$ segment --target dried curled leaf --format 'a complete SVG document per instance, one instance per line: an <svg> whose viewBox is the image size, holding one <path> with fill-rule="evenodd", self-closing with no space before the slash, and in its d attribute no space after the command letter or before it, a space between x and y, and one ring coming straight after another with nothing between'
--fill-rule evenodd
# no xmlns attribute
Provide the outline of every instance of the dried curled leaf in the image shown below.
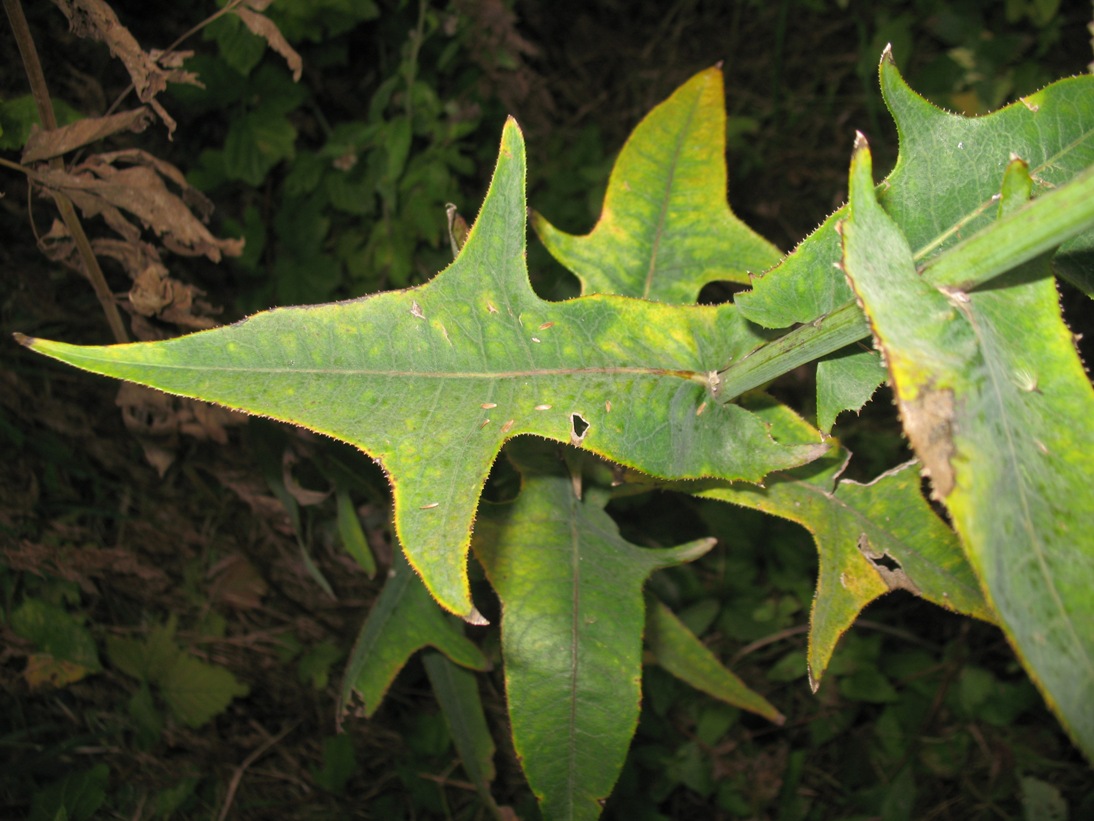
<svg viewBox="0 0 1094 821"><path fill-rule="evenodd" d="M284 58L289 68L292 72L294 81L300 81L303 65L301 56L290 45L273 21L258 12L268 6L268 2L257 3L252 0L248 4L253 10L243 7L237 7L232 10L252 33L264 39L269 47Z"/></svg>
<svg viewBox="0 0 1094 821"><path fill-rule="evenodd" d="M182 434L202 442L208 440L223 445L228 443L227 428L246 424L247 418L226 409L189 399L169 396L134 384L122 384L115 401L120 409L125 426L140 444L147 460L162 477L176 458Z"/></svg>
<svg viewBox="0 0 1094 821"><path fill-rule="evenodd" d="M237 256L242 252L243 240L219 239L213 236L203 224L212 208L205 196L191 187L175 167L141 150L127 150L94 156L70 170L46 169L35 172L32 177L43 187L66 194L86 216L102 216L111 227L125 239L132 242L139 241L141 230L121 212L135 215L144 226L155 232L169 250L184 255L203 255L217 263L222 255ZM180 190L179 194L172 193L165 181L173 182ZM117 163L127 163L131 166L118 168Z"/></svg>
<svg viewBox="0 0 1094 821"><path fill-rule="evenodd" d="M53 0L68 19L71 30L78 36L97 40L106 44L113 55L124 62L139 99L153 108L172 134L177 124L155 99L156 95L166 89L168 82L200 85L193 73L181 70L161 54L144 51L128 29L121 24L113 10L104 0Z"/></svg>
<svg viewBox="0 0 1094 821"><path fill-rule="evenodd" d="M136 109L107 116L83 119L66 126L51 130L36 130L32 132L27 141L22 157L23 164L51 159L119 132L128 130L139 133L147 127L151 120L151 114L145 105Z"/></svg>
<svg viewBox="0 0 1094 821"><path fill-rule="evenodd" d="M148 243L101 238L91 241L92 250L98 256L115 260L133 281L129 294L128 309L132 315L132 330L138 339L145 341L167 338L163 326L147 322L146 317L192 330L204 330L215 326L220 309L201 298L206 293L195 286L171 278L157 250ZM40 238L39 245L46 257L79 272L83 271L82 260L66 227L60 220L55 220L49 232Z"/></svg>

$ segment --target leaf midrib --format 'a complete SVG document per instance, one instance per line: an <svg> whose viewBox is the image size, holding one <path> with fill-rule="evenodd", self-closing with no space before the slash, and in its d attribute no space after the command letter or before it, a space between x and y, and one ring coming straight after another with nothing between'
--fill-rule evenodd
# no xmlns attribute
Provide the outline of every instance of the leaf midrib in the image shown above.
<svg viewBox="0 0 1094 821"><path fill-rule="evenodd" d="M650 253L650 258L642 294L643 298L649 298L652 289L653 279L658 267L657 259L660 243L664 235L664 227L667 219L669 203L681 152L686 140L685 134L689 132L699 101L698 96L689 110L684 126L680 131L673 151L672 160L668 167L668 173Z"/></svg>
<svg viewBox="0 0 1094 821"><path fill-rule="evenodd" d="M430 379L482 379L497 380L536 377L603 375L671 376L687 380L706 382L708 378L706 372L690 370L649 367L617 366L530 369L501 371L418 371L391 369L336 368L306 368L282 366L270 367L155 363L110 359L94 359L90 357L81 357L84 363L102 363L108 366L133 366L150 369L249 374L284 374L377 377L400 377Z"/></svg>
<svg viewBox="0 0 1094 821"><path fill-rule="evenodd" d="M1031 492L1024 478L1025 472L1017 468L1012 473L1021 509L1021 527L1025 531L1040 574L1053 606L1071 639L1072 646L1084 661L1087 672L1087 680L1094 680L1094 664L1086 645L1076 631L1074 623L1059 593L1055 579L1046 561L1046 545L1033 521L1030 498ZM983 354L988 373L988 384L992 387L988 398L993 404L1005 436L1006 457L1011 465L1020 467L1022 463L1016 442L1017 436L1009 414L1005 412L1006 405L1001 386L1006 370L994 355L997 350L984 337L968 306L958 305L965 316Z"/></svg>

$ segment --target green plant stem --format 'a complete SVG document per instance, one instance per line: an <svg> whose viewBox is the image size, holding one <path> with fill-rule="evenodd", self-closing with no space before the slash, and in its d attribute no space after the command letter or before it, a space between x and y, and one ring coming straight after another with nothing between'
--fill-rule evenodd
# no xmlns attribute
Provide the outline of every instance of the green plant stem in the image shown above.
<svg viewBox="0 0 1094 821"><path fill-rule="evenodd" d="M70 198L55 190L52 195L65 225L73 239L84 265L85 271L101 304L116 342L125 343L129 340L114 298ZM48 131L57 129L57 124L45 77L20 0L2 0L20 53L43 128ZM56 156L50 160L50 167L63 171L63 160Z"/></svg>
<svg viewBox="0 0 1094 821"><path fill-rule="evenodd" d="M1041 196L993 223L921 267L919 272L931 284L952 295L957 295L984 284L1014 268L1050 251L1094 226L1094 170L1093 166L1074 177L1068 184ZM719 402L726 403L740 395L800 366L871 335L870 329L861 311L854 302L849 302L829 314L759 347L720 372L716 395Z"/></svg>
<svg viewBox="0 0 1094 821"><path fill-rule="evenodd" d="M1085 231L1094 223L1094 165L1062 187L1040 196L998 220L921 267L920 272L929 283L947 292L968 291L998 276L1055 248Z"/></svg>
<svg viewBox="0 0 1094 821"><path fill-rule="evenodd" d="M715 395L719 402L725 403L798 367L869 336L870 330L864 315L855 303L849 302L831 313L755 349L721 372Z"/></svg>

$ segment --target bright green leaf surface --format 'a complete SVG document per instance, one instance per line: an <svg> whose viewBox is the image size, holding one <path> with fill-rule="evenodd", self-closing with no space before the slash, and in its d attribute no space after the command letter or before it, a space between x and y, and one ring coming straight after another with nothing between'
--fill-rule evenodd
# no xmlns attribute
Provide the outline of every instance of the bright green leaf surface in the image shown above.
<svg viewBox="0 0 1094 821"><path fill-rule="evenodd" d="M716 403L710 372L755 346L758 338L732 305L677 307L615 296L591 296L559 303L543 302L531 289L525 264L524 142L512 120L504 130L498 166L480 214L457 261L425 286L335 304L272 310L230 326L163 342L89 348L23 338L31 348L85 369L298 424L355 444L382 463L394 485L396 530L407 555L441 605L464 617L472 616L465 559L477 500L492 463L505 440L524 432L578 445L625 465L668 478L713 477L757 481L771 471L808 462L827 449L823 444L776 445L760 422L737 405Z"/></svg>
<svg viewBox="0 0 1094 821"><path fill-rule="evenodd" d="M920 477L913 463L901 466L864 485L838 477L850 455L842 451L801 469L770 477L763 487L705 484L690 490L698 495L750 507L799 523L813 534L818 549L820 568L812 611L808 661L810 680L815 689L840 638L867 604L894 589L904 589L949 609L989 621L994 620L953 532L933 513L920 491ZM812 429L779 404L771 402L762 415L776 428L776 434L792 441L796 428L804 438Z"/></svg>
<svg viewBox="0 0 1094 821"><path fill-rule="evenodd" d="M876 351L849 349L840 355L823 359L817 363L817 425L820 430L830 432L837 416L844 410L860 410L886 378L886 372Z"/></svg>
<svg viewBox="0 0 1094 821"><path fill-rule="evenodd" d="M339 712L349 706L351 693L355 693L362 699L364 716L371 716L378 708L384 695L397 674L416 651L427 646L435 647L454 661L466 667L481 670L487 669L490 665L479 649L450 623L400 552L396 551L387 581L362 627L352 652L343 681Z"/></svg>
<svg viewBox="0 0 1094 821"><path fill-rule="evenodd" d="M881 91L897 125L900 147L898 163L879 191L880 202L905 235L919 264L995 219L995 199L1003 172L1013 152L1029 164L1038 194L1059 186L1094 163L1094 76L1064 79L991 115L970 118L945 112L920 97L905 83L888 52L880 64ZM846 216L846 207L832 215L782 263L756 282L752 291L735 298L744 315L765 327L786 327L799 322L810 322L853 298L844 277L832 264L841 259L835 224Z"/></svg>
<svg viewBox="0 0 1094 821"><path fill-rule="evenodd" d="M639 713L642 633L645 619L642 585L655 569L699 558L714 542L708 539L665 550L641 549L622 540L614 522L599 505L577 499L569 476L527 472L518 499L506 505L484 505L475 533L474 548L502 602L502 640L507 696L514 743L532 789L540 799L544 819L596 819L601 811L599 801L609 794L623 764Z"/></svg>
<svg viewBox="0 0 1094 821"><path fill-rule="evenodd" d="M717 279L747 284L749 272L759 272L779 261L779 251L746 226L731 211L726 201L727 177L725 158L726 120L722 72L713 67L698 74L647 115L631 134L612 171L600 220L590 234L578 237L558 230L539 214L532 215L532 226L549 251L581 280L584 293L611 293L681 304L694 303L702 286Z"/></svg>
<svg viewBox="0 0 1094 821"><path fill-rule="evenodd" d="M930 473L935 494L947 505L971 562L1011 642L1032 677L1087 755L1094 757L1094 629L1094 488L1090 481L1089 458L1094 437L1094 394L1059 311L1056 289L1041 261L1024 267L982 289L950 299L918 276L907 240L875 200L869 151L861 144L852 160L850 217L843 225L845 267L885 354L907 435Z"/></svg>
<svg viewBox="0 0 1094 821"><path fill-rule="evenodd" d="M736 707L756 713L780 725L784 723L785 717L769 702L750 688L720 662L717 658L668 607L654 597L647 595L646 640L655 661L673 675L697 689Z"/></svg>

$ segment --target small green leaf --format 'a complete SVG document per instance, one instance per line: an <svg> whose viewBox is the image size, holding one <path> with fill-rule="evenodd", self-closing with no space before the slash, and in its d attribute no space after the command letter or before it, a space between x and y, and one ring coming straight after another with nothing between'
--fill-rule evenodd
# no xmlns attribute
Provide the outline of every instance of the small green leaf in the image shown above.
<svg viewBox="0 0 1094 821"><path fill-rule="evenodd" d="M248 75L261 60L266 50L265 41L247 29L238 16L229 14L213 21L205 30L203 37L217 41L221 58L232 68L244 76Z"/></svg>
<svg viewBox="0 0 1094 821"><path fill-rule="evenodd" d="M31 687L47 682L60 686L75 682L87 675L102 670L94 638L78 617L62 608L36 598L27 598L11 615L11 628L19 635L33 644L41 652L28 667L26 676Z"/></svg>
<svg viewBox="0 0 1094 821"><path fill-rule="evenodd" d="M146 681L142 680L138 688L130 698L127 707L127 711L135 726L137 743L144 750L150 749L160 737L164 726L164 717L156 706L151 689Z"/></svg>
<svg viewBox="0 0 1094 821"><path fill-rule="evenodd" d="M714 655L675 615L668 607L654 597L646 595L646 642L655 661L675 676L695 688L736 707L756 713L779 725L785 723L785 717L762 696L749 688L717 659Z"/></svg>
<svg viewBox="0 0 1094 821"><path fill-rule="evenodd" d="M1021 778L1021 793L1024 821L1068 821L1069 815L1068 804L1056 787L1042 780L1027 776Z"/></svg>
<svg viewBox="0 0 1094 821"><path fill-rule="evenodd" d="M479 649L449 622L400 551L396 551L387 581L362 627L352 652L343 681L340 699L339 715L349 706L351 694L355 693L362 699L365 717L371 716L378 708L384 695L398 673L414 653L426 646L435 647L457 663L473 669L484 670L490 665Z"/></svg>
<svg viewBox="0 0 1094 821"><path fill-rule="evenodd" d="M474 548L502 602L502 646L513 741L532 789L540 799L544 818L595 819L600 814L600 801L609 794L623 764L639 713L641 666L641 637L645 620L642 586L651 571L697 558L712 547L712 538L665 550L641 549L622 540L613 520L598 505L577 499L570 476L528 472L523 473L522 490L514 502L502 505L485 504L475 531Z"/></svg>
<svg viewBox="0 0 1094 821"><path fill-rule="evenodd" d="M174 717L193 729L197 729L225 710L234 698L249 694L249 687L238 681L232 673L225 668L209 664L184 652L179 653L157 681L161 695Z"/></svg>
<svg viewBox="0 0 1094 821"><path fill-rule="evenodd" d="M599 293L641 297L677 304L694 303L702 286L717 279L747 284L749 273L764 270L779 260L779 251L740 221L727 205L725 97L721 70L713 67L696 75L646 116L629 137L612 170L601 216L592 233L578 237L558 230L539 214L533 214L532 226L549 251L581 280L584 294Z"/></svg>
<svg viewBox="0 0 1094 821"><path fill-rule="evenodd" d="M374 577L377 571L376 561L369 546L359 518L347 490L339 489L336 494L338 530L343 546L370 578Z"/></svg>
<svg viewBox="0 0 1094 821"><path fill-rule="evenodd" d="M344 650L337 644L328 640L324 640L311 649L301 657L297 665L298 676L302 682L308 683L315 689L321 691L326 689L329 679L331 667L344 656Z"/></svg>
<svg viewBox="0 0 1094 821"><path fill-rule="evenodd" d="M109 767L105 764L99 764L89 769L70 772L58 781L45 785L35 792L29 817L30 821L87 821L95 816L105 800L109 777Z"/></svg>
<svg viewBox="0 0 1094 821"><path fill-rule="evenodd" d="M347 783L357 769L357 762L351 739L347 733L323 738L323 766L319 769L309 767L316 784L331 794L342 795Z"/></svg>
<svg viewBox="0 0 1094 821"><path fill-rule="evenodd" d="M1043 259L1034 261L969 294L944 295L918 274L907 239L874 198L870 151L860 139L851 164L849 218L843 223L844 267L867 314L888 365L906 433L931 476L934 495L946 504L970 560L1011 644L1030 675L1081 748L1094 758L1094 716L1089 697L1094 684L1094 490L1089 478L1088 456L1094 437L1094 393L1060 313L1056 289Z"/></svg>
<svg viewBox="0 0 1094 821"><path fill-rule="evenodd" d="M490 785L496 774L494 763L495 745L487 724L478 688L477 678L471 671L455 664L438 651L427 651L423 656L423 663L435 695L443 713L453 742L460 757L464 771L484 802L496 812L497 808L491 794Z"/></svg>
<svg viewBox="0 0 1094 821"><path fill-rule="evenodd" d="M260 108L231 123L224 146L224 166L229 179L238 180L256 187L263 182L271 169L280 162L293 156L297 132L291 123L282 113L264 108Z"/></svg>
<svg viewBox="0 0 1094 821"><path fill-rule="evenodd" d="M817 425L820 430L830 432L837 416L845 410L860 410L886 378L887 374L876 351L846 349L843 353L822 359L817 363Z"/></svg>

